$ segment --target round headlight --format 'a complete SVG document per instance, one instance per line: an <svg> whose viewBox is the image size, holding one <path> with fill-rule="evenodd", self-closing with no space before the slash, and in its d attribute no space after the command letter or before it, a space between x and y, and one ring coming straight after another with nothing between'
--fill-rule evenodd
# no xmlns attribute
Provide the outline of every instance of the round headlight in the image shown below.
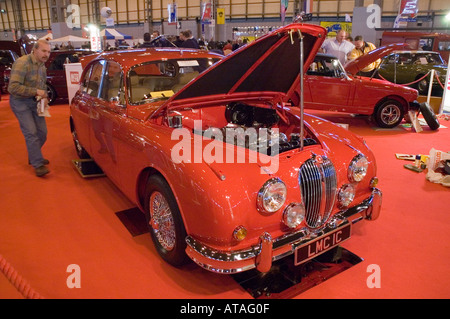
<svg viewBox="0 0 450 319"><path fill-rule="evenodd" d="M301 223L304 219L305 213L305 208L303 204L296 203L292 203L286 207L283 213L283 223L290 228L294 228L301 224Z"/></svg>
<svg viewBox="0 0 450 319"><path fill-rule="evenodd" d="M338 195L338 199L341 206L344 207L348 207L351 203L353 200L355 196L355 188L350 184L345 184L347 185L343 185L339 191Z"/></svg>
<svg viewBox="0 0 450 319"><path fill-rule="evenodd" d="M272 213L278 211L283 205L285 203L287 190L285 184L278 178L272 178L265 183L260 190L257 197L257 206L258 210L268 213Z"/></svg>
<svg viewBox="0 0 450 319"><path fill-rule="evenodd" d="M366 176L369 162L365 156L361 154L359 154L353 158L349 166L348 173L348 177L351 182L359 182Z"/></svg>

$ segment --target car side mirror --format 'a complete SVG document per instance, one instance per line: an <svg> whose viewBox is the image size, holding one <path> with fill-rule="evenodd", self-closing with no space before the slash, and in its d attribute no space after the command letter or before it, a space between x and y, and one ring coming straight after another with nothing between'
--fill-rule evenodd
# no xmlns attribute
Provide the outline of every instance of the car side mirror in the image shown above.
<svg viewBox="0 0 450 319"><path fill-rule="evenodd" d="M124 105L120 103L120 99L119 96L115 96L110 98L110 102L113 107L120 107L124 108L125 107Z"/></svg>

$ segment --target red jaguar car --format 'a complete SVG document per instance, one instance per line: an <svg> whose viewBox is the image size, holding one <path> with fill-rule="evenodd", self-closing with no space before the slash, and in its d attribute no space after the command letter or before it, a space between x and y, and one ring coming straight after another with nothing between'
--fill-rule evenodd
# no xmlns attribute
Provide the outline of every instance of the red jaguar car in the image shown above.
<svg viewBox="0 0 450 319"><path fill-rule="evenodd" d="M150 235L160 256L171 265L178 266L192 260L204 269L223 274L236 273L255 268L262 272L270 271L272 262L291 255L295 265L301 264L339 245L352 237L352 223L363 220L375 220L380 215L382 194L376 187L378 181L375 157L362 138L328 121L302 113L301 108L284 103L300 84L300 47L304 48L304 67L311 64L325 37L326 29L316 25L292 24L268 34L225 57L199 50L161 48L106 52L87 62L81 77L81 87L70 104L70 126L77 152L82 158L91 157L126 196L145 214Z"/></svg>

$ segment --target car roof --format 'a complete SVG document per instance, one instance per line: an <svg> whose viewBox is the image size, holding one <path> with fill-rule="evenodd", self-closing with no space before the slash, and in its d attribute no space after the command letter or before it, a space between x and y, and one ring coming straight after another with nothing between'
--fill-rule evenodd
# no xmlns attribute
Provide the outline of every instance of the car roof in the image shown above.
<svg viewBox="0 0 450 319"><path fill-rule="evenodd" d="M438 52L433 51L419 50L403 50L399 51L392 52L395 53L405 54L410 53L416 53L431 54L429 53L436 54L441 54Z"/></svg>
<svg viewBox="0 0 450 319"><path fill-rule="evenodd" d="M219 54L213 53L203 50L194 49L176 48L138 48L134 49L118 50L108 51L104 51L92 60L104 59L113 60L120 63L123 66L130 67L142 63L152 61L156 61L164 59L175 59L214 58L222 59L224 57Z"/></svg>

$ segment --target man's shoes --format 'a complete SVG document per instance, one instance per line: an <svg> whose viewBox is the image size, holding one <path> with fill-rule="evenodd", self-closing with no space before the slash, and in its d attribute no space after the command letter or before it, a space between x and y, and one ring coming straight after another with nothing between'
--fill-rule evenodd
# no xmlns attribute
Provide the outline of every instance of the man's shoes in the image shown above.
<svg viewBox="0 0 450 319"><path fill-rule="evenodd" d="M42 164L43 165L48 165L50 163L48 159L43 159ZM28 164L31 165L30 161L28 161Z"/></svg>
<svg viewBox="0 0 450 319"><path fill-rule="evenodd" d="M41 177L49 173L50 172L46 166L42 165L42 166L35 168L35 170L36 176Z"/></svg>

